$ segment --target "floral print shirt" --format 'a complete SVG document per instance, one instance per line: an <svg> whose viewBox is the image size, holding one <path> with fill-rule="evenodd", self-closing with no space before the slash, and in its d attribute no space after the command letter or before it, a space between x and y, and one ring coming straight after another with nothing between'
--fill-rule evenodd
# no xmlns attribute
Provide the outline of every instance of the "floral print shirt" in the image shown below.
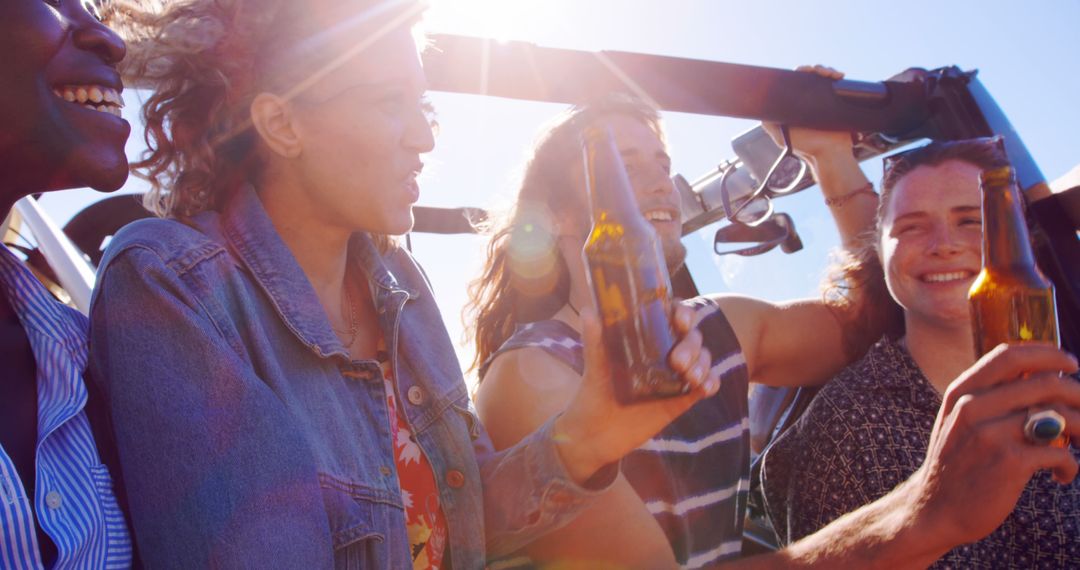
<svg viewBox="0 0 1080 570"><path fill-rule="evenodd" d="M406 512L406 522L414 570L437 570L442 566L443 556L447 543L448 527L442 510L432 467L414 438L411 430L403 415L398 413L399 408L394 387L393 370L386 352L380 348L378 359L382 372L388 404L390 426L394 441L396 467L401 488L402 499Z"/></svg>

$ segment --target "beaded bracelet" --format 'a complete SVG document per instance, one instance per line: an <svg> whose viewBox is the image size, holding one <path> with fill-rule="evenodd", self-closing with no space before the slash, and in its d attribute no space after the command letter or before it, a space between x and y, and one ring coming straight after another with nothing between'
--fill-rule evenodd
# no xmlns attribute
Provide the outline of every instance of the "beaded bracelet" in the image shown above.
<svg viewBox="0 0 1080 570"><path fill-rule="evenodd" d="M878 197L872 182L867 182L865 185L840 196L826 198L824 203L828 206L834 206L838 207L842 206L851 199L856 196L862 194L869 194Z"/></svg>

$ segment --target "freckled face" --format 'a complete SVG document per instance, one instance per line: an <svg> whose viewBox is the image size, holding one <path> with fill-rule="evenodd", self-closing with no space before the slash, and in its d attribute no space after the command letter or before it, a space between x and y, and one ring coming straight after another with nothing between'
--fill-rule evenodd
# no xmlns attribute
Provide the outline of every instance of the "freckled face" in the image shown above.
<svg viewBox="0 0 1080 570"><path fill-rule="evenodd" d="M966 323L970 320L967 292L981 267L981 220L979 178L980 168L967 162L952 160L937 166L920 166L898 181L892 192L882 223L882 233L879 248L889 290L893 297L904 309L909 322L913 319L940 325Z"/></svg>
<svg viewBox="0 0 1080 570"><path fill-rule="evenodd" d="M128 171L123 147L130 130L129 123L118 117L122 85L115 65L125 56L125 46L120 38L97 20L93 3L76 0L4 0L0 5L0 51L7 55L0 59L0 153L0 182L6 203L30 193L82 186L108 191L119 188L126 179Z"/></svg>

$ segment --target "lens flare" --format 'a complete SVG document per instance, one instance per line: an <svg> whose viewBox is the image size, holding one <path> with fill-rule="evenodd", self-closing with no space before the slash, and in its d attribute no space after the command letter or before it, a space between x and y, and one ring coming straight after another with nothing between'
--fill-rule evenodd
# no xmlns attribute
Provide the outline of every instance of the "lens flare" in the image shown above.
<svg viewBox="0 0 1080 570"><path fill-rule="evenodd" d="M556 14L547 2L536 0L429 0L425 19L426 27L432 31L490 38L500 41L515 39L525 39L539 27L549 27L556 22Z"/></svg>
<svg viewBox="0 0 1080 570"><path fill-rule="evenodd" d="M522 294L532 297L541 297L551 294L558 282L558 251L556 246L552 220L545 208L539 207L528 211L523 216L523 221L511 237L508 258L509 267L515 278L514 285Z"/></svg>

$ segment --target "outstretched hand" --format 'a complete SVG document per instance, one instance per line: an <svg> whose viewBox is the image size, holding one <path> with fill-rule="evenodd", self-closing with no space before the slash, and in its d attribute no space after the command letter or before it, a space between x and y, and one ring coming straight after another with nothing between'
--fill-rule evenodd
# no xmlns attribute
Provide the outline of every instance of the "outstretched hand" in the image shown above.
<svg viewBox="0 0 1080 570"><path fill-rule="evenodd" d="M572 477L581 484L602 467L618 460L641 445L701 399L716 393L719 388L719 373L712 370L711 354L703 345L702 334L695 328L699 317L691 307L677 304L673 315L676 332L680 339L669 355L669 365L692 387L688 393L675 397L623 406L615 400L612 373L602 341L601 325L594 309L588 308L582 310L585 368L583 380L574 398L556 422L555 429L560 454Z"/></svg>
<svg viewBox="0 0 1080 570"><path fill-rule="evenodd" d="M999 526L1013 509L1022 491L1035 472L1041 469L1051 469L1059 483L1071 482L1078 472L1077 462L1068 449L1038 446L1026 441L1023 430L1028 408L1050 406L1066 418L1067 431L1075 441L1080 435L1080 383L1061 377L1058 372L1071 373L1077 370L1076 359L1047 344L1000 345L982 358L951 384L945 394L928 447L926 461L905 484L915 507L916 524L942 553L958 545L981 539Z"/></svg>

